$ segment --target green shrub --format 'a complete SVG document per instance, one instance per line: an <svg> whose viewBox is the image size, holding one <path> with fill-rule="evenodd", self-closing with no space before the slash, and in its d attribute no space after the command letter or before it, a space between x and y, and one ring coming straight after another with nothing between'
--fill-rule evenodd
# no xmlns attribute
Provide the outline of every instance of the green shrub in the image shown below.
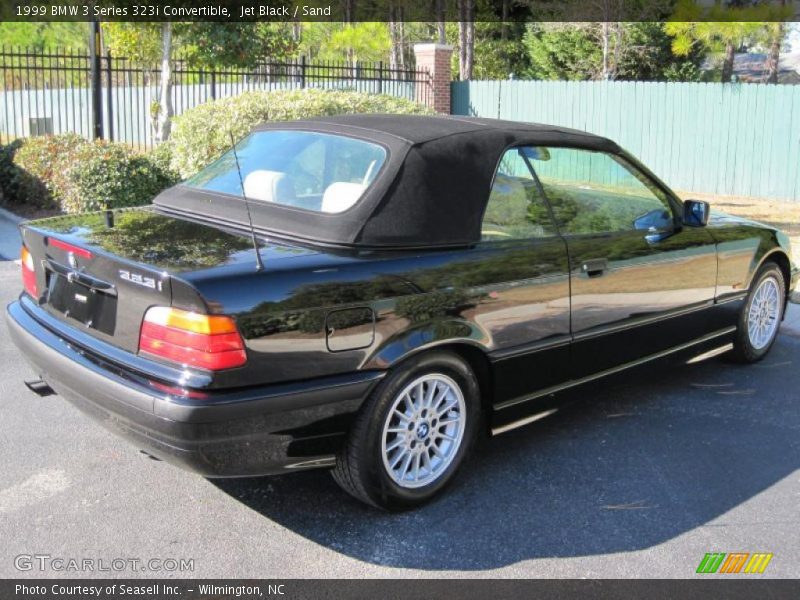
<svg viewBox="0 0 800 600"><path fill-rule="evenodd" d="M149 203L156 194L175 183L175 177L158 166L157 161L152 160L149 156L138 154L125 145L100 142L94 142L79 152L81 159L73 164L67 176L68 184L61 201L61 209L69 213L143 205Z"/></svg>
<svg viewBox="0 0 800 600"><path fill-rule="evenodd" d="M89 144L85 139L75 134L64 134L60 135L35 137L26 139L14 157L14 164L23 171L17 198L18 203L43 208L53 208L59 206L68 185L67 179L70 168L80 150Z"/></svg>
<svg viewBox="0 0 800 600"><path fill-rule="evenodd" d="M149 154L139 154L126 145L102 140L88 141L74 134L27 138L15 153L9 183L14 190L14 202L42 208L58 208L68 213L148 204L156 194L178 181L178 175L169 169L170 156L167 149L155 151ZM0 172L3 168L3 155L0 153Z"/></svg>
<svg viewBox="0 0 800 600"><path fill-rule="evenodd" d="M384 95L378 95L349 91L325 90L308 88L300 90L279 90L267 92L247 92L240 95L202 104L175 118L172 127L172 135L168 144L172 154L171 166L185 178L194 174L212 161L230 146L230 133L237 139L249 133L254 126L267 121L282 121L340 114L365 113L432 114L428 107L405 99Z"/></svg>
<svg viewBox="0 0 800 600"><path fill-rule="evenodd" d="M19 189L21 185L23 173L14 162L14 158L16 153L22 144L22 140L16 140L6 145L0 145L0 201L7 203L17 203L19 196Z"/></svg>
<svg viewBox="0 0 800 600"><path fill-rule="evenodd" d="M155 148L145 155L153 167L157 169L176 182L180 180L178 172L171 168L171 163L173 158L172 147L168 141L163 143L158 144Z"/></svg>

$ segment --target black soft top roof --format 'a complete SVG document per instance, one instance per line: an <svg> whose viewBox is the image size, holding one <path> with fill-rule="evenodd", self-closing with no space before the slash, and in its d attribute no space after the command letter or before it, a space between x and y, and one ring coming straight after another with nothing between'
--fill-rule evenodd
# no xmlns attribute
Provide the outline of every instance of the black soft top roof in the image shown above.
<svg viewBox="0 0 800 600"><path fill-rule="evenodd" d="M433 116L382 114L358 114L313 118L304 122L337 127L353 127L395 136L411 144L421 144L446 137L495 130L512 131L531 134L547 132L556 132L581 136L588 138L603 139L582 131L548 125L495 119L459 116ZM255 128L260 129L270 128L272 123Z"/></svg>
<svg viewBox="0 0 800 600"><path fill-rule="evenodd" d="M341 213L321 213L273 203L250 202L253 225L259 233L332 245L385 248L456 246L474 243L480 239L480 225L496 167L505 149L517 145L567 145L618 153L620 148L610 140L575 130L551 126L481 118L371 114L367 115L347 115L259 125L255 130L308 130L350 136L382 144L387 150L387 161L377 178L353 207ZM248 224L244 201L237 197L179 185L160 194L153 202L163 210L188 213L218 222L241 226Z"/></svg>

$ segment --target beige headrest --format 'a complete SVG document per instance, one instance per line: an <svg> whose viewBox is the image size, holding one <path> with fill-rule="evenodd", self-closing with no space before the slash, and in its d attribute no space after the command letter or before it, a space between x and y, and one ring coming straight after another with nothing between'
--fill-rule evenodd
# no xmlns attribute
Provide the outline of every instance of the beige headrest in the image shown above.
<svg viewBox="0 0 800 600"><path fill-rule="evenodd" d="M248 174L244 180L244 193L247 198L267 202L284 202L294 197L294 192L289 179L285 173L275 171L263 170L255 170Z"/></svg>
<svg viewBox="0 0 800 600"><path fill-rule="evenodd" d="M342 182L335 182L326 188L323 197L321 207L322 212L331 213L336 213L344 211L354 205L358 201L365 188L361 183Z"/></svg>

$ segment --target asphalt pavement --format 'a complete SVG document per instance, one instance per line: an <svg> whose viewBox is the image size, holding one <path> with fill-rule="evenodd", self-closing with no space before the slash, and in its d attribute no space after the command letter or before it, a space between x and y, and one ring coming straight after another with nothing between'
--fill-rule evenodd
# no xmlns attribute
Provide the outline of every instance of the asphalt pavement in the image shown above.
<svg viewBox="0 0 800 600"><path fill-rule="evenodd" d="M193 571L156 572L124 569L123 576L279 577L691 577L706 552L768 552L774 555L762 577L799 577L800 568L800 317L791 313L798 327L780 336L768 358L754 366L736 366L715 358L687 366L663 362L613 382L573 392L580 400L547 419L485 442L452 489L430 506L405 514L385 514L361 505L340 491L326 472L310 472L271 478L209 481L148 458L84 416L58 396L41 398L26 389L22 380L36 376L9 341L4 322L0 324L0 560L0 577L78 577L92 574L51 570L17 571L14 558L36 554L65 559L92 559L108 567L113 559L192 559ZM4 306L19 293L19 266L0 261L0 303ZM97 571L93 575L107 577L118 573Z"/></svg>

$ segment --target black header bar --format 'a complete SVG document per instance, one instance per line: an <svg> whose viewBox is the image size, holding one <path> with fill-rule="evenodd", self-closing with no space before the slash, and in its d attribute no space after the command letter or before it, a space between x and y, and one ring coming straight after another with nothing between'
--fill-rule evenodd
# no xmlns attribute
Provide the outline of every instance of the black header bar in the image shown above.
<svg viewBox="0 0 800 600"><path fill-rule="evenodd" d="M517 21L587 22L652 21L678 20L685 21L800 21L800 0L772 0L724 2L718 4L712 0L605 0L596 2L589 0L509 0L505 3L499 0L338 0L3 0L0 7L0 20L9 21L214 21L225 22L258 21L275 22L310 21L382 21L429 22L439 20L450 21Z"/></svg>
<svg viewBox="0 0 800 600"><path fill-rule="evenodd" d="M728 577L704 576L682 580L479 580L416 579L394 580L191 580L182 579L140 580L80 579L0 580L0 598L7 600L106 600L129 599L170 600L246 600L270 598L293 600L298 599L327 598L339 600L385 598L404 600L427 600L434 598L468 600L519 600L525 598L535 598L539 600L581 598L671 600L677 598L688 600L731 600L759 598L792 599L800 597L800 581L752 579L736 575Z"/></svg>

